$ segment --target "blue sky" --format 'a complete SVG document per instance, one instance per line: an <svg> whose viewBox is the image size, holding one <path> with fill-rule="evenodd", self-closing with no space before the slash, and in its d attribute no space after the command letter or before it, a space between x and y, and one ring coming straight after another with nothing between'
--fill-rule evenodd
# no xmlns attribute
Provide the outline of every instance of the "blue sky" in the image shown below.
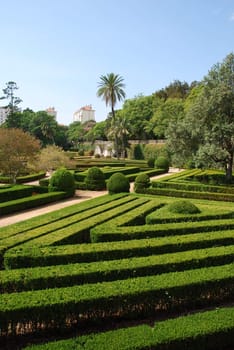
<svg viewBox="0 0 234 350"><path fill-rule="evenodd" d="M101 99L96 97L97 87L100 76L112 72L120 75L124 78L127 98L132 98L140 94L149 95L171 83L176 79L190 83L195 80L201 80L215 63L220 62L230 53L234 51L234 0L67 0L0 0L1 15L0 26L1 39L0 70L0 89L3 89L7 81L15 81L19 88L15 94L23 99L22 108L30 108L36 111L45 109L52 105L58 112L57 121L68 126L73 120L73 112L87 104L91 104L96 111L96 121L105 120L109 110Z"/></svg>

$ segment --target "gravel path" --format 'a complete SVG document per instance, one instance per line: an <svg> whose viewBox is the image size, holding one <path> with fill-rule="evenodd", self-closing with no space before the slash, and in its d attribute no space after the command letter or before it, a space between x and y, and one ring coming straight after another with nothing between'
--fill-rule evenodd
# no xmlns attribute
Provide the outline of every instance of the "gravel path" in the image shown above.
<svg viewBox="0 0 234 350"><path fill-rule="evenodd" d="M108 193L107 191L89 191L77 190L75 196L71 198L61 201L55 203L49 204L36 208L28 210L23 211L19 213L3 216L0 219L0 228L5 226L25 220L53 211L72 205L77 204L86 200L104 195ZM166 174L159 175L151 178L151 180L160 178L169 174L173 174L173 173L181 171L181 169L174 168L170 168L169 172ZM134 183L130 183L130 191L133 192Z"/></svg>

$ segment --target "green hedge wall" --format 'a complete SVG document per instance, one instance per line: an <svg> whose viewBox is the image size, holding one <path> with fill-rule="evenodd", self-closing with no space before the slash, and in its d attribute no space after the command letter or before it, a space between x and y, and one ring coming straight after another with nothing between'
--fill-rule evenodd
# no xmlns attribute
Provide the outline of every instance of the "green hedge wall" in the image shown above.
<svg viewBox="0 0 234 350"><path fill-rule="evenodd" d="M161 350L195 350L199 349L214 350L223 350L232 349L234 345L234 307L225 307L217 309L166 320L155 323L153 327L147 325L143 325L114 330L103 333L86 335L69 339L38 345L27 346L24 350L69 350L73 349L80 350L142 350L150 349Z"/></svg>
<svg viewBox="0 0 234 350"><path fill-rule="evenodd" d="M63 287L87 283L95 283L105 281L113 281L119 279L125 279L133 277L154 275L159 274L176 271L183 271L189 269L193 269L212 266L228 264L234 262L234 245L219 247L204 249L198 249L168 254L158 255L153 255L145 257L134 257L126 259L106 261L101 261L89 263L83 263L36 268L30 268L4 271L0 271L0 292L4 293L51 288Z"/></svg>
<svg viewBox="0 0 234 350"><path fill-rule="evenodd" d="M18 211L32 208L49 203L60 200L66 198L66 193L64 192L53 192L55 193L50 193L38 194L34 196L28 197L23 198L6 202L2 203L0 203L0 215L4 215L12 213Z"/></svg>
<svg viewBox="0 0 234 350"><path fill-rule="evenodd" d="M62 288L22 292L20 293L2 294L0 301L0 323L1 327L0 331L1 335L14 333L16 324L20 325L22 330L27 329L29 324L32 324L33 330L39 330L43 322L43 328L51 327L53 322L53 327L60 329L67 326L68 319L78 320L90 318L101 319L118 314L118 317L130 318L134 315L148 316L155 313L155 308L159 306L159 300L161 310L181 310L187 307L192 308L211 306L218 302L226 302L231 301L234 291L234 264L229 264L216 267L203 268L181 272L175 272L154 276L139 277L132 279L122 280Z"/></svg>
<svg viewBox="0 0 234 350"><path fill-rule="evenodd" d="M199 233L176 236L169 236L157 238L124 241L97 243L91 243L80 245L74 245L42 247L26 247L22 245L7 251L4 256L4 263L6 269L24 268L30 266L34 267L36 266L59 265L66 264L118 259L122 258L139 257L157 254L165 254L195 249L208 248L215 246L234 245L234 230L220 231L203 233Z"/></svg>

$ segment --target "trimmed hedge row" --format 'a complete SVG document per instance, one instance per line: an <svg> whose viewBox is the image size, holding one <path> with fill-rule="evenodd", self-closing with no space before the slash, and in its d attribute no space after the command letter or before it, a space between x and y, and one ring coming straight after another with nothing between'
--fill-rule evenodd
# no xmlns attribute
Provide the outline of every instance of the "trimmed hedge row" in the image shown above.
<svg viewBox="0 0 234 350"><path fill-rule="evenodd" d="M203 221L193 222L192 227L190 222L174 223L151 225L136 226L122 227L117 227L114 223L114 219L112 225L108 223L96 226L90 232L91 243L110 241L124 240L137 239L149 238L165 236L177 235L181 235L189 233L206 232L220 230L234 229L234 223L233 218L228 219L224 219L213 221Z"/></svg>
<svg viewBox="0 0 234 350"><path fill-rule="evenodd" d="M150 177L160 175L165 173L165 170L163 169L157 169L155 168L153 169L141 171L133 174L126 175L126 176L131 182L135 181L136 177L141 174L145 174L149 176Z"/></svg>
<svg viewBox="0 0 234 350"><path fill-rule="evenodd" d="M100 168L102 171L106 180L110 178L114 173L119 172L123 173L125 175L139 173L140 169L141 168L135 167L127 167L123 166L125 167L117 167L113 169L104 168ZM75 181L80 182L85 182L85 179L87 175L87 171L83 171L85 172L74 173L74 175Z"/></svg>
<svg viewBox="0 0 234 350"><path fill-rule="evenodd" d="M12 184L12 186L5 188L3 187L2 189L0 186L0 203L18 199L31 196L34 191L34 186L15 185L14 187Z"/></svg>
<svg viewBox="0 0 234 350"><path fill-rule="evenodd" d="M111 196L107 195L101 196L94 199L90 199L89 201L85 201L81 203L72 205L68 207L57 210L50 213L41 215L35 218L28 219L27 221L21 222L2 228L0 234L0 239L4 239L17 234L45 225L49 223L56 222L63 219L76 214L81 213L87 210L92 209L101 205L106 204L126 196L126 194L116 194Z"/></svg>
<svg viewBox="0 0 234 350"><path fill-rule="evenodd" d="M102 333L86 335L70 339L52 342L41 345L34 345L26 347L25 350L69 350L73 349L80 350L142 350L150 349L161 350L195 350L199 349L214 350L224 350L234 346L234 307L218 308L214 310L196 313L191 315L183 316L155 323L153 328L147 325L143 325L114 330Z"/></svg>
<svg viewBox="0 0 234 350"><path fill-rule="evenodd" d="M192 222L206 220L218 220L228 218L234 218L234 209L233 211L229 210L219 210L219 212L215 212L213 207L209 210L203 211L201 213L193 214L182 214L172 213L169 211L167 211L167 207L164 207L162 211L156 211L148 215L145 219L146 224L167 223L180 222L184 222L189 221L190 223ZM199 205L198 208L199 210Z"/></svg>
<svg viewBox="0 0 234 350"><path fill-rule="evenodd" d="M94 283L106 281L112 281L120 279L125 279L133 277L154 275L176 271L181 271L211 266L228 264L234 262L234 245L230 246L220 247L199 250L199 249L168 254L147 256L148 257L135 257L126 259L75 264L36 268L19 269L15 270L0 271L0 292L7 293L41 289L62 287L88 283Z"/></svg>
<svg viewBox="0 0 234 350"><path fill-rule="evenodd" d="M55 265L98 261L105 260L111 260L124 258L148 256L154 254L163 254L183 251L195 249L208 248L215 246L234 245L234 230L227 230L221 231L202 233L156 238L137 240L97 243L91 243L79 245L67 245L65 250L64 246L36 247L32 247L28 248L24 246L20 246L7 251L4 257L4 264L6 269L12 269L28 267Z"/></svg>
<svg viewBox="0 0 234 350"><path fill-rule="evenodd" d="M16 178L16 182L19 184L20 183L25 183L33 181L36 181L41 179L45 177L46 173L45 172L41 172L39 173L33 174L22 176L20 176ZM9 177L5 176L0 176L0 183L10 183L11 181L11 179Z"/></svg>
<svg viewBox="0 0 234 350"><path fill-rule="evenodd" d="M65 227L58 228L50 232L41 231L35 239L31 231L25 234L28 238L28 242L23 244L26 246L43 245L59 245L75 243L82 243L90 241L90 229L96 226L97 224L102 223L127 211L144 204L149 200L142 198L136 198L129 196L119 200L114 207L114 204L112 209L106 208L106 211L97 214Z"/></svg>
<svg viewBox="0 0 234 350"><path fill-rule="evenodd" d="M22 198L2 203L0 203L0 215L4 215L9 214L14 212L32 208L49 203L60 200L66 198L66 193L64 192L54 192L52 193L48 193L38 194L34 196Z"/></svg>
<svg viewBox="0 0 234 350"><path fill-rule="evenodd" d="M150 276L107 282L62 288L41 290L7 294L2 294L0 302L0 335L15 334L17 324L25 332L30 328L31 332L40 330L43 323L43 330L52 327L61 329L69 325L71 321L77 321L86 320L90 318L98 320L108 317L123 317L127 318L138 315L144 316L154 314L156 309L160 311L171 310L181 310L189 306L190 310L199 307L212 306L219 302L226 302L231 301L234 291L234 264L203 268L181 272L175 272L154 276Z"/></svg>
<svg viewBox="0 0 234 350"><path fill-rule="evenodd" d="M137 202L137 198L130 196L125 196L110 202L109 201L93 208L76 213L67 217L62 218L59 220L55 220L50 223L47 220L47 224L26 230L20 234L11 236L0 241L2 246L6 249L24 243L25 245L27 241L29 245L39 244L39 242L44 245L56 241L63 236L65 238L72 234L80 234L88 229L91 224L92 228L93 223L97 221L97 217L101 220L98 222L102 222L101 217L105 217L109 215L105 213L111 211L110 209L117 208L118 211L120 211L120 206L126 204L131 206L130 202ZM141 200L137 203L143 203L147 200Z"/></svg>
<svg viewBox="0 0 234 350"><path fill-rule="evenodd" d="M199 199L216 200L223 201L234 201L234 194L226 193L216 193L208 192L190 191L186 191L173 189L161 188L154 188L150 187L152 188L143 189L139 189L138 192L139 193L154 195L157 195L175 197L190 198Z"/></svg>
<svg viewBox="0 0 234 350"><path fill-rule="evenodd" d="M187 191L209 192L221 193L225 193L234 194L234 187L228 186L220 186L208 185L201 183L194 183L188 182L190 183L182 182L174 182L170 180L171 181L160 181L156 180L158 181L152 181L151 185L152 185L153 188L166 188Z"/></svg>

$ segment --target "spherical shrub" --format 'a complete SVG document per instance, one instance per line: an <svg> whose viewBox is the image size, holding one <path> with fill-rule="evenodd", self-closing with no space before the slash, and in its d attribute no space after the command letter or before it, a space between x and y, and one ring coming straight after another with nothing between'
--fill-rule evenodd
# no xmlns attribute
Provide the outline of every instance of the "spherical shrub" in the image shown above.
<svg viewBox="0 0 234 350"><path fill-rule="evenodd" d="M138 192L149 187L150 185L150 179L148 175L146 174L140 174L136 177L134 185L134 191L137 192Z"/></svg>
<svg viewBox="0 0 234 350"><path fill-rule="evenodd" d="M162 156L158 157L155 161L155 168L163 169L164 170L168 172L169 168L169 160L166 158Z"/></svg>
<svg viewBox="0 0 234 350"><path fill-rule="evenodd" d="M121 193L122 192L129 192L130 186L129 180L126 177L126 176L121 173L114 173L109 179L107 183L107 187L109 194Z"/></svg>
<svg viewBox="0 0 234 350"><path fill-rule="evenodd" d="M86 182L87 189L92 190L101 190L106 189L106 184L104 175L101 169L97 167L92 167L87 171L87 175L85 179L85 184Z"/></svg>
<svg viewBox="0 0 234 350"><path fill-rule="evenodd" d="M62 191L66 192L69 197L74 195L75 191L75 182L73 174L65 168L61 168L54 172L49 181L48 191L51 192Z"/></svg>
<svg viewBox="0 0 234 350"><path fill-rule="evenodd" d="M176 201L168 205L168 210L173 213L184 214L196 214L200 213L200 211L198 207L189 201L185 200L178 200L180 201Z"/></svg>
<svg viewBox="0 0 234 350"><path fill-rule="evenodd" d="M154 168L155 160L155 158L149 158L147 161L147 163L150 168Z"/></svg>

